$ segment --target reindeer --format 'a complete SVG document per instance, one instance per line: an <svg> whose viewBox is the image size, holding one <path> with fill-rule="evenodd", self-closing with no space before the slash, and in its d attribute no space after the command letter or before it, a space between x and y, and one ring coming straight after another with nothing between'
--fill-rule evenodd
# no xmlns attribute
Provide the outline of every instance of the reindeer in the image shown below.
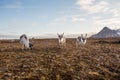
<svg viewBox="0 0 120 80"><path fill-rule="evenodd" d="M61 47L66 46L66 38L62 35L64 35L64 33L62 34L58 34L57 32L58 38L59 46L63 46Z"/></svg>
<svg viewBox="0 0 120 80"><path fill-rule="evenodd" d="M25 35L27 34L24 34L20 36L20 42L23 46L22 50L23 49L32 49L33 43L32 45L29 41L29 38Z"/></svg>
<svg viewBox="0 0 120 80"><path fill-rule="evenodd" d="M87 35L87 33L84 37L82 33L80 37L79 35L76 40L76 47L78 47L80 45L85 45L86 43Z"/></svg>

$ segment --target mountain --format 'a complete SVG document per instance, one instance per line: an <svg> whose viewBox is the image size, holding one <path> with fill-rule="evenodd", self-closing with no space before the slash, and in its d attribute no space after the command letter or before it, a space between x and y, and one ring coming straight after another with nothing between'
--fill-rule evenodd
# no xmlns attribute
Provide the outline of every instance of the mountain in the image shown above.
<svg viewBox="0 0 120 80"><path fill-rule="evenodd" d="M119 36L120 34L120 29L117 29L116 31Z"/></svg>
<svg viewBox="0 0 120 80"><path fill-rule="evenodd" d="M91 36L93 38L103 38L116 37L120 37L119 33L120 35L120 30L111 30L110 28L106 27L104 27L101 31L96 34Z"/></svg>

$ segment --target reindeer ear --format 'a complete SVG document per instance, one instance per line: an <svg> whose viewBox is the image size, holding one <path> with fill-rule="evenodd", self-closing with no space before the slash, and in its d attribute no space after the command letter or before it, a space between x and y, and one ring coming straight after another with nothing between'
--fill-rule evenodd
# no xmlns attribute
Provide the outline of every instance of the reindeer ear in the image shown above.
<svg viewBox="0 0 120 80"><path fill-rule="evenodd" d="M65 33L61 34L64 35L64 34Z"/></svg>
<svg viewBox="0 0 120 80"><path fill-rule="evenodd" d="M85 35L85 38L87 38L87 32Z"/></svg>
<svg viewBox="0 0 120 80"><path fill-rule="evenodd" d="M83 38L83 34L81 34L82 39Z"/></svg>

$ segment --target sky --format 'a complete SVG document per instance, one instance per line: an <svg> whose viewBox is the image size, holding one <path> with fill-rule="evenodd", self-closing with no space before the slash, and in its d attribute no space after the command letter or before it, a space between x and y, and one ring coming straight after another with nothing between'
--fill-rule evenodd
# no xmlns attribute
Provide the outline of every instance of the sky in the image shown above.
<svg viewBox="0 0 120 80"><path fill-rule="evenodd" d="M120 0L0 0L0 34L6 34L17 35L26 34L32 36L38 36L48 34L55 34L59 33L70 34L76 34L97 32L103 28L104 26L108 26L109 28L114 29L120 28Z"/></svg>

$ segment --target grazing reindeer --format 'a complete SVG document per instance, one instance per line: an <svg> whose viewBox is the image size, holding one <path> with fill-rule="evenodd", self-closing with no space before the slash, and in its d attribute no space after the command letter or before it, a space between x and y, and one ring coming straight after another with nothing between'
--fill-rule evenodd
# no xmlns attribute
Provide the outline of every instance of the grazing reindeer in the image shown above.
<svg viewBox="0 0 120 80"><path fill-rule="evenodd" d="M24 34L20 36L20 42L23 46L23 49L32 49L32 45L33 46L29 41L29 38Z"/></svg>
<svg viewBox="0 0 120 80"><path fill-rule="evenodd" d="M78 47L80 45L85 45L86 43L87 35L87 33L84 37L82 33L80 37L79 35L76 40L76 47Z"/></svg>
<svg viewBox="0 0 120 80"><path fill-rule="evenodd" d="M63 46L62 47L66 45L66 38L62 35L64 35L64 33L62 34L58 34L57 33L58 37L59 46Z"/></svg>

